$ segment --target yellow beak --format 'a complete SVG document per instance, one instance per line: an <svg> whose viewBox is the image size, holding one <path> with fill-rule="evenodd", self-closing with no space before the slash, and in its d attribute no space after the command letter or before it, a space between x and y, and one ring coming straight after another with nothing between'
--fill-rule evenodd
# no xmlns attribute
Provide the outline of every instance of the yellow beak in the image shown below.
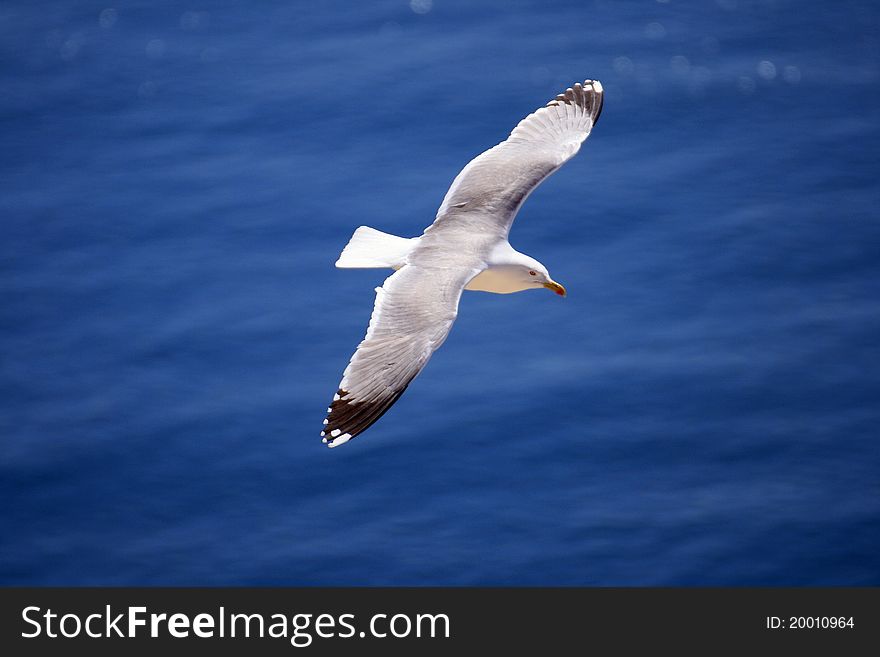
<svg viewBox="0 0 880 657"><path fill-rule="evenodd" d="M554 292L558 295L565 297L567 293L565 287L558 283L554 281L544 282L543 285L544 287Z"/></svg>

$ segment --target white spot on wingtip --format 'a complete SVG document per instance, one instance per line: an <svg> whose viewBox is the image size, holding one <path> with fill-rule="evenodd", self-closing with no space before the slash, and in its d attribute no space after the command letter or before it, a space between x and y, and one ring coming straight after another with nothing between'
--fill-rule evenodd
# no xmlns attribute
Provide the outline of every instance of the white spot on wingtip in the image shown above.
<svg viewBox="0 0 880 657"><path fill-rule="evenodd" d="M325 432L323 431L322 430L320 434L322 437L325 436Z"/></svg>
<svg viewBox="0 0 880 657"><path fill-rule="evenodd" d="M329 406L327 409L327 413L331 413L332 411L332 410Z"/></svg>
<svg viewBox="0 0 880 657"><path fill-rule="evenodd" d="M599 93L603 92L603 87L599 81L593 81L592 85L595 91Z"/></svg>
<svg viewBox="0 0 880 657"><path fill-rule="evenodd" d="M336 438L331 442L328 443L328 447L333 448L345 443L349 441L353 437L349 434L345 433Z"/></svg>
<svg viewBox="0 0 880 657"><path fill-rule="evenodd" d="M341 397L337 394L334 394L333 400L334 402L339 400L340 398Z"/></svg>
<svg viewBox="0 0 880 657"><path fill-rule="evenodd" d="M324 419L323 422L324 425L326 425L330 422L329 421L328 419Z"/></svg>
<svg viewBox="0 0 880 657"><path fill-rule="evenodd" d="M330 432L331 437L335 438L339 436L342 432L338 429L335 429Z"/></svg>

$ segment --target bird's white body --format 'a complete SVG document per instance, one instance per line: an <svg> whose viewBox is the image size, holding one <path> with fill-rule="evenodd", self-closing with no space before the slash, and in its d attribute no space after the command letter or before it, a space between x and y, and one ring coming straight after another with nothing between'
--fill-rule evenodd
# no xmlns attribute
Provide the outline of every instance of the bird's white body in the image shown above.
<svg viewBox="0 0 880 657"><path fill-rule="evenodd" d="M505 294L542 287L549 277L546 269L540 262L514 249L505 239L495 245L487 255L485 262L486 267L470 280L464 289L469 290ZM405 266L410 253L417 249L422 237L402 238L362 225L356 230L335 264L339 268L389 268L397 270ZM523 277L523 268L536 272L535 276Z"/></svg>
<svg viewBox="0 0 880 657"><path fill-rule="evenodd" d="M357 229L335 265L342 268L390 268L396 270L376 291L376 300L367 333L349 362L327 414L321 435L330 448L343 444L375 423L400 396L446 338L457 316L460 296L465 289L504 294L543 287L565 296L565 288L551 278L543 264L509 246L508 234L516 214L530 193L544 180L578 152L602 110L603 94L600 82L589 80L575 85L521 121L504 141L471 160L454 180L442 202L434 222L417 238L401 238L364 226Z"/></svg>

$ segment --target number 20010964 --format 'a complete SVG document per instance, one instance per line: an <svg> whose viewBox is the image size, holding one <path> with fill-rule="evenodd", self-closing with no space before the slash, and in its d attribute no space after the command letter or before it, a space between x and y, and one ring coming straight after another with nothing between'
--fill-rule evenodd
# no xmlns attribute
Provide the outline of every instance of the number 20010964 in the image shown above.
<svg viewBox="0 0 880 657"><path fill-rule="evenodd" d="M843 616L793 616L786 618L781 618L777 616L768 616L766 619L766 627L769 629L854 629L854 618Z"/></svg>

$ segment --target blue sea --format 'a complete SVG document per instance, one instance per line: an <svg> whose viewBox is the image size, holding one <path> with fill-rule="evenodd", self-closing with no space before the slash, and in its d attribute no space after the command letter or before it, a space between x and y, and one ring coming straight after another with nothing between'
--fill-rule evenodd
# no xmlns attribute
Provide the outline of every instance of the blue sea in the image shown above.
<svg viewBox="0 0 880 657"><path fill-rule="evenodd" d="M874 2L707 0L272 2L16 1L0 5L0 585L880 585L880 5ZM357 225L410 237L429 225L452 178L472 157L503 139L521 118L585 77L599 79L607 90L602 118L579 154L528 198L511 232L512 245L542 261L570 293L465 294L450 338L390 412L353 442L329 451L318 436L328 404L370 317L380 270L338 270L332 265Z"/></svg>

